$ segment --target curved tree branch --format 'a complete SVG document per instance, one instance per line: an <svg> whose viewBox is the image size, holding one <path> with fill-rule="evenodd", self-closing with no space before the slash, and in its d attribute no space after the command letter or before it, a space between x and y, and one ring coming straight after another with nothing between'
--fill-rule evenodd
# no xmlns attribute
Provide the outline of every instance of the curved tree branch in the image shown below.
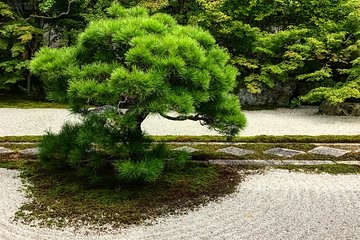
<svg viewBox="0 0 360 240"><path fill-rule="evenodd" d="M69 0L67 10L66 12L63 12L58 15L54 16L45 16L35 15L37 14L33 15L31 15L25 20L28 20L32 18L47 19L55 19L65 15L68 15L69 14L71 9L71 4L76 1L74 0Z"/></svg>
<svg viewBox="0 0 360 240"><path fill-rule="evenodd" d="M167 115L163 113L159 113L161 116L167 119L177 121L191 120L194 121L205 121L208 119L204 117L199 115L199 114L191 116L186 116L182 115L174 117L170 116Z"/></svg>
<svg viewBox="0 0 360 240"><path fill-rule="evenodd" d="M120 108L121 104L123 104L127 102L128 98L128 96L122 96L123 99L119 100L117 107L118 111Z"/></svg>

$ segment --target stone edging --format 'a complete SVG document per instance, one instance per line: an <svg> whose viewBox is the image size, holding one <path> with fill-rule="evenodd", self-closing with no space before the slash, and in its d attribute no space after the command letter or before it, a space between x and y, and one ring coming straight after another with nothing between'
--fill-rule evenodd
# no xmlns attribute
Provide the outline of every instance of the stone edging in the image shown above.
<svg viewBox="0 0 360 240"><path fill-rule="evenodd" d="M229 160L219 159L215 159L213 160L201 161L197 161L197 162L209 164L223 165L234 166L239 165L260 166L274 166L295 165L323 165L327 164L332 165L338 164L355 165L359 165L360 167L360 161L339 161L317 160Z"/></svg>

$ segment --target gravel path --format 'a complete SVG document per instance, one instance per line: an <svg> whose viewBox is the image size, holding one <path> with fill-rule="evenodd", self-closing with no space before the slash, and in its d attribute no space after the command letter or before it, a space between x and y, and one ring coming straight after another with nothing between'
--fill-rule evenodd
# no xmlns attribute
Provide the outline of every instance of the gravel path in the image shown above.
<svg viewBox="0 0 360 240"><path fill-rule="evenodd" d="M299 109L285 109L254 111L244 111L248 120L248 125L241 134L244 136L267 135L356 135L360 134L360 117L321 116L316 114L317 107L303 107ZM78 121L77 117L70 114L67 110L61 109L22 109L0 108L0 136L35 135L42 135L47 130L58 131L65 121ZM143 124L143 129L148 133L152 135L217 135L217 133L201 125L197 122L189 121L180 122L167 120L157 115L152 115L147 118Z"/></svg>
<svg viewBox="0 0 360 240"><path fill-rule="evenodd" d="M24 200L22 193L16 190L22 186L17 171L0 169L0 240L37 240L52 239L67 240L82 239L91 240L120 239L133 240L162 239L166 240L195 239L266 239L328 239L360 239L360 175L340 175L293 173L283 170L271 170L262 175L254 175L249 177L239 186L237 191L219 203L212 203L196 211L192 211L185 215L160 218L154 225L146 226L134 226L121 233L97 236L91 235L75 235L69 228L63 231L57 230L41 229L13 223L11 220L16 210Z"/></svg>

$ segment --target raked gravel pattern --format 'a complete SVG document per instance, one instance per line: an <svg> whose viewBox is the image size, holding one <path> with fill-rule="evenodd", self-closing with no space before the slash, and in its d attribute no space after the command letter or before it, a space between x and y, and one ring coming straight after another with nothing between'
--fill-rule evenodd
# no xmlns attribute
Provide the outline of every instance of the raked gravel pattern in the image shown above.
<svg viewBox="0 0 360 240"><path fill-rule="evenodd" d="M244 111L248 121L248 125L241 133L242 136L270 135L360 135L360 117L332 116L324 116L316 114L318 108L314 107L303 107L298 109L285 109L252 111ZM66 121L72 122L79 121L78 117L63 109L24 109L0 108L0 136L39 135L43 135L45 130L49 130L57 132ZM148 134L155 135L218 135L218 133L210 130L198 122L190 121L172 121L165 119L158 115L150 115L144 122L142 127Z"/></svg>
<svg viewBox="0 0 360 240"><path fill-rule="evenodd" d="M101 235L89 234L85 235L73 233L71 229L61 230L42 229L12 222L13 215L24 200L24 196L19 190L22 186L18 171L0 169L0 240L43 240L47 239L70 240L80 239L93 240L110 240L114 239L139 240L161 239L166 240L194 239L198 240L219 239L272 239L325 239L329 240L354 239L360 239L360 175L345 175L311 174L290 172L286 170L270 170L262 174L251 175L239 185L237 191L219 202L213 202L199 209L182 215L163 217L159 219L152 225L146 225L134 226L115 234L105 233Z"/></svg>

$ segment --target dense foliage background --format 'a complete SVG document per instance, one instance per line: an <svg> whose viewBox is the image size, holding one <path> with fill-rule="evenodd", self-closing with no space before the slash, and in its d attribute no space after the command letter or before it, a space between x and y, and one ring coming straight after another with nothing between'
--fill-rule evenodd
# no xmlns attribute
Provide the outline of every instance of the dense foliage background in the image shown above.
<svg viewBox="0 0 360 240"><path fill-rule="evenodd" d="M319 102L326 100L334 104L346 101L359 101L360 97L360 48L360 2L355 0L246 0L242 1L232 0L145 0L139 1L121 0L117 2L127 7L138 5L144 6L153 12L162 12L170 14L181 24L198 25L208 30L216 39L219 44L228 49L232 56L232 60L240 72L237 81L238 88L254 94L262 94L265 90L280 85L289 85L294 89L291 98L309 102ZM23 0L0 1L0 89L9 89L13 91L19 87L28 91L43 89L40 81L28 71L28 62L40 46L56 47L69 45L77 41L77 34L81 31L92 21L104 17L106 8L113 2L109 0L47 0L39 1Z"/></svg>

